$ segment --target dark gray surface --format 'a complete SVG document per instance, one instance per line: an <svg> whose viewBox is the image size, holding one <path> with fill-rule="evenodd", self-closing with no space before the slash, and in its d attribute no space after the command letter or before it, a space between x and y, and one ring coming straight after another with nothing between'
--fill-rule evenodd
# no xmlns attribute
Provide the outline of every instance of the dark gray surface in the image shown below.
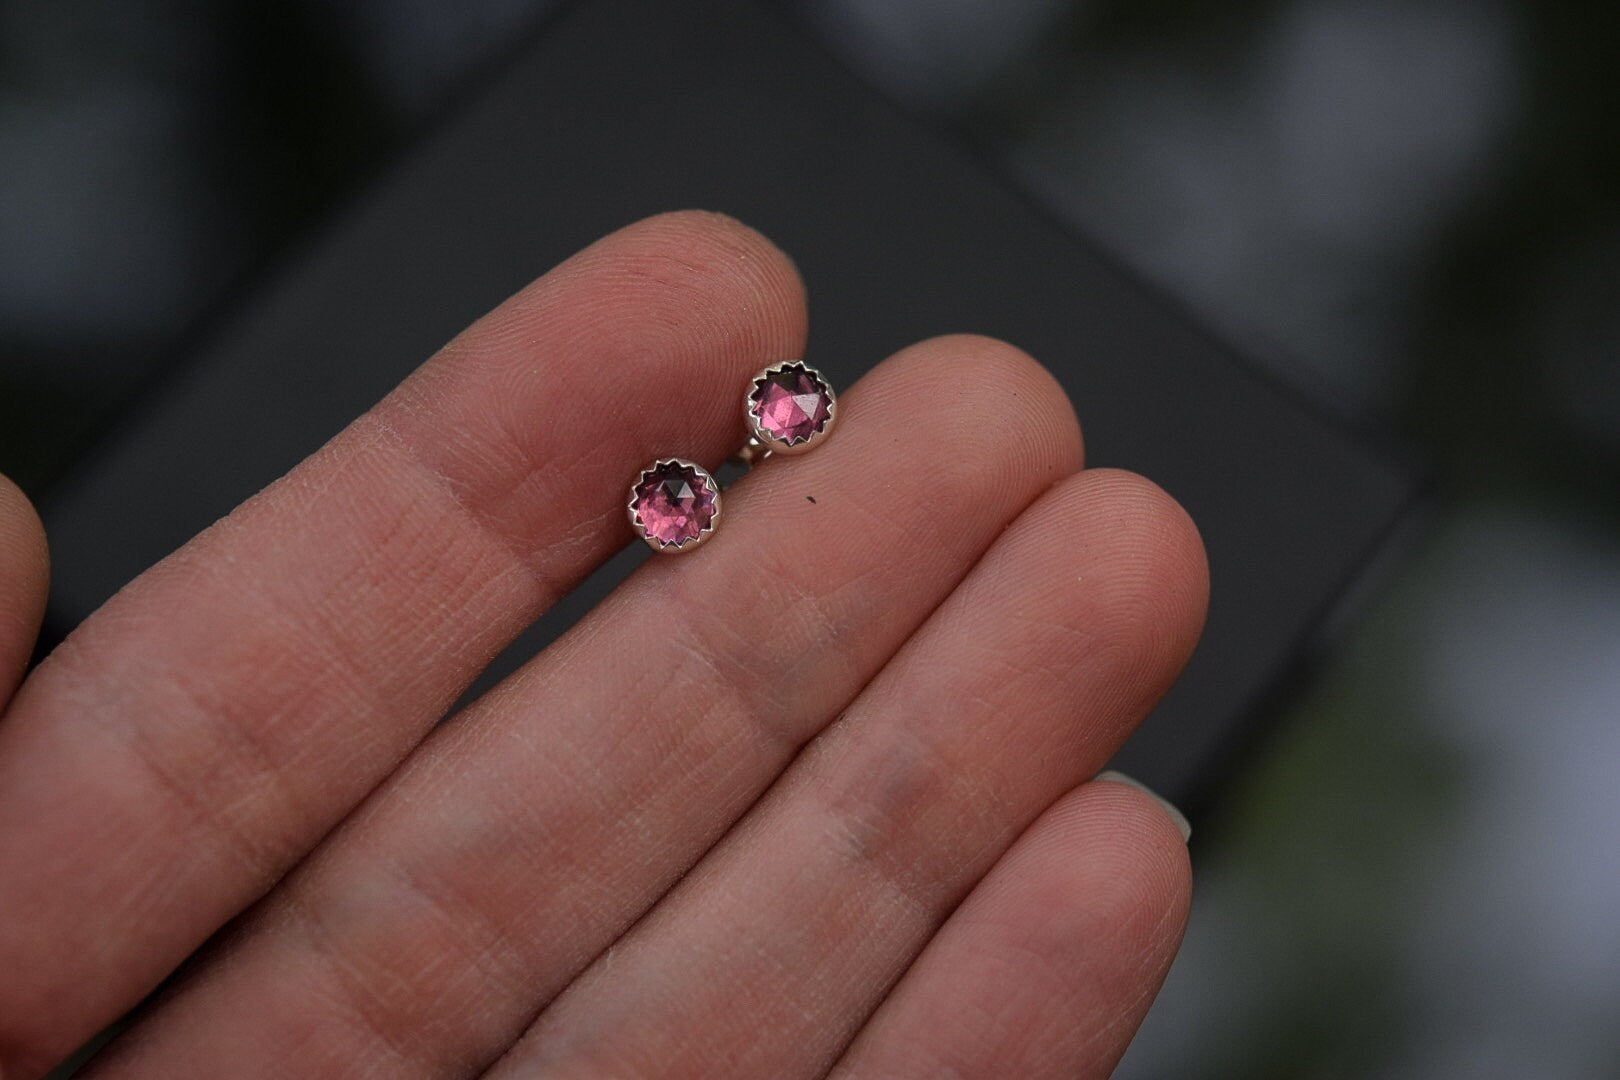
<svg viewBox="0 0 1620 1080"><path fill-rule="evenodd" d="M690 205L725 210L768 233L797 259L811 290L811 360L845 387L886 353L922 336L965 329L1004 337L1031 351L1063 379L1085 423L1090 463L1129 467L1153 477L1187 506L1205 534L1214 576L1209 629L1187 675L1123 754L1124 765L1174 798L1203 793L1216 764L1410 501L1409 480L1232 358L1182 315L1074 240L939 139L882 102L778 20L739 3L575 2L493 85L210 335L186 366L46 501L57 568L51 627L70 628L127 579L307 454L479 313L596 236L647 213ZM599 596L632 561L622 556L513 651L532 649Z"/></svg>

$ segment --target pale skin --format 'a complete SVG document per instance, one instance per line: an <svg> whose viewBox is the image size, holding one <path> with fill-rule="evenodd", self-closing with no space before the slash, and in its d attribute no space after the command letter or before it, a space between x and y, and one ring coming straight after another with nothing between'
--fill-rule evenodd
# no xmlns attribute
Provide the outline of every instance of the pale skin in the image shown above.
<svg viewBox="0 0 1620 1080"><path fill-rule="evenodd" d="M459 715L437 723L500 647L629 538L623 507L627 483L654 457L679 455L713 467L741 441L740 388L765 363L805 353L807 302L792 263L761 235L718 215L681 212L630 225L573 257L478 321L313 457L124 589L19 684L47 594L47 541L22 493L0 485L0 742L0 1077L36 1078L195 957L86 1070L90 1077L1095 1077L1112 1071L1163 979L1185 927L1191 877L1181 832L1150 795L1094 776L1175 678L1204 622L1208 573L1196 528L1172 499L1142 477L1082 466L1081 431L1062 389L1014 346L971 335L934 338L900 351L840 394L838 430L810 455L762 463L727 492L724 525L700 551L652 559L570 633Z"/></svg>

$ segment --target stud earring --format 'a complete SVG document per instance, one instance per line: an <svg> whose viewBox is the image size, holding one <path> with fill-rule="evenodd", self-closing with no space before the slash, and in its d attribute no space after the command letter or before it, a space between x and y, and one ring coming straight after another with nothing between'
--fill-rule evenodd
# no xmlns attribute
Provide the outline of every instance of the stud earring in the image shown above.
<svg viewBox="0 0 1620 1080"><path fill-rule="evenodd" d="M679 458L669 458L656 461L641 473L630 489L627 511L632 527L638 536L658 553L675 553L693 550L708 540L717 526L721 512L720 490L712 476L699 465Z"/></svg>
<svg viewBox="0 0 1620 1080"><path fill-rule="evenodd" d="M837 418L836 395L820 372L799 360L779 362L764 369L751 380L744 402L746 419L753 443L757 441L756 453L751 456L755 461L766 452L786 455L806 453L829 437Z"/></svg>

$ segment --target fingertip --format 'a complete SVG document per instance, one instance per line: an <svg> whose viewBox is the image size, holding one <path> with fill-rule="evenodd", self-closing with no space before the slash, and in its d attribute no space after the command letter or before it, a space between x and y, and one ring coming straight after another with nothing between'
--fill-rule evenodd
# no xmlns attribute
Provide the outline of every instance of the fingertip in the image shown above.
<svg viewBox="0 0 1620 1080"><path fill-rule="evenodd" d="M1209 594L1209 570L1201 537L1189 514L1162 488L1138 474L1113 468L1093 468L1071 478L1053 490L1030 519L1030 527L1061 546L1078 573L1060 584L1078 600L1084 596L1091 628L1132 660L1124 683L1148 690L1147 700L1156 701L1191 658L1205 624Z"/></svg>
<svg viewBox="0 0 1620 1080"><path fill-rule="evenodd" d="M1107 770L1094 777L1099 781L1122 784L1142 792L1151 797L1172 823L1184 842L1190 841L1191 825L1185 815L1171 802L1137 779L1115 770Z"/></svg>
<svg viewBox="0 0 1620 1080"><path fill-rule="evenodd" d="M1190 909L1192 886L1191 863L1179 812L1173 818L1162 799L1136 781L1105 773L1062 798L1028 834L1045 853L1038 861L1047 868L1055 894L1066 899L1071 915L1086 925L1074 929L1078 941L1106 933L1134 946L1128 951L1140 959L1120 968L1120 974L1152 972L1155 986L1181 942Z"/></svg>
<svg viewBox="0 0 1620 1080"><path fill-rule="evenodd" d="M0 706L9 700L32 654L45 607L49 578L49 555L44 528L30 500L10 479L0 474Z"/></svg>
<svg viewBox="0 0 1620 1080"><path fill-rule="evenodd" d="M1207 613L1210 572L1206 548L1196 521L1177 499L1153 481L1127 470L1107 469L1099 471L1098 475L1133 495L1152 532L1152 546L1165 561L1165 571L1182 589L1183 606L1200 631Z"/></svg>
<svg viewBox="0 0 1620 1080"><path fill-rule="evenodd" d="M0 557L19 564L32 563L35 569L44 570L48 559L43 525L30 499L10 478L0 473Z"/></svg>
<svg viewBox="0 0 1620 1080"><path fill-rule="evenodd" d="M1036 820L959 906L834 1072L834 1076L1110 1076L1163 983L1183 935L1190 903L1191 876L1186 847L1172 819L1140 785L1102 780L1071 790Z"/></svg>
<svg viewBox="0 0 1620 1080"><path fill-rule="evenodd" d="M805 289L794 262L765 235L729 216L708 211L680 210L644 218L608 234L518 291L453 340L401 390L415 414L442 410L442 399L459 392L472 374L471 406L481 423L498 425L522 459L542 433L533 409L546 402L568 402L569 408L549 411L546 426L555 439L566 442L604 413L620 418L625 440L648 444L644 456L677 454L714 466L730 453L741 438L740 399L747 379L767 364L804 355L808 322ZM486 401L491 380L504 386L497 401ZM409 425L410 416L390 418L394 426Z"/></svg>
<svg viewBox="0 0 1620 1080"><path fill-rule="evenodd" d="M614 248L621 258L631 254L647 261L647 267L678 285L693 286L696 300L716 299L731 309L728 317L760 335L760 351L766 362L799 357L803 352L809 326L805 283L794 260L769 237L736 218L714 210L686 209L657 214L628 225L599 243Z"/></svg>
<svg viewBox="0 0 1620 1080"><path fill-rule="evenodd" d="M1053 483L1082 469L1084 462L1084 440L1080 422L1064 387L1049 370L1028 352L1003 340L979 334L955 333L928 338L903 350L892 359L899 361L922 360L949 374L944 380L934 379L930 395L952 395L974 402L973 414L953 436L961 455L995 457L988 448L1016 442L1019 451L1013 458L1021 469L1035 468L1047 474Z"/></svg>

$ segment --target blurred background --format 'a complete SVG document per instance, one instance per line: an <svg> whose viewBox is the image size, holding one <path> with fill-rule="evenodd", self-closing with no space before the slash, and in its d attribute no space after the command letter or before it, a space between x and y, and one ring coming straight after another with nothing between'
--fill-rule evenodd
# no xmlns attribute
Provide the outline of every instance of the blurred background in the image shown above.
<svg viewBox="0 0 1620 1080"><path fill-rule="evenodd" d="M1199 889L1184 953L1120 1075L1127 1077L1620 1077L1620 341L1620 8L1555 0L1245 0L1218 5L1158 0L778 0L777 5L853 69L1189 307L1220 334L1341 421L1421 461L1438 493L1431 524L1342 633L1329 661L1194 827ZM171 3L160 0L0 2L0 468L39 495L130 396L152 383L208 309L326 218L544 21L555 0Z"/></svg>

